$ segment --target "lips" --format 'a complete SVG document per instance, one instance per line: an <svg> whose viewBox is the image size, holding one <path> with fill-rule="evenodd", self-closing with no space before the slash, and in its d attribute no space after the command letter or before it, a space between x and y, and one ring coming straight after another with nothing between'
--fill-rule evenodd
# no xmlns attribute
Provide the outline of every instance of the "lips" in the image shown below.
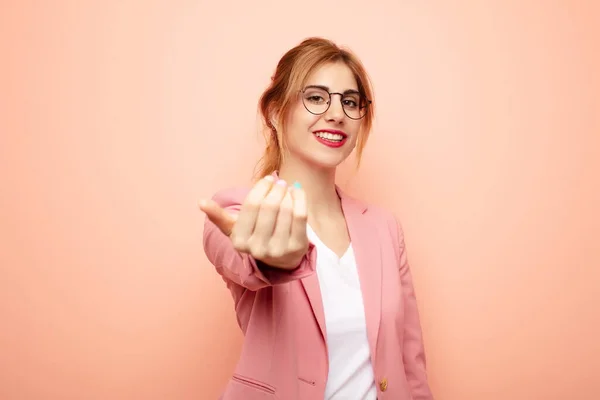
<svg viewBox="0 0 600 400"><path fill-rule="evenodd" d="M337 130L332 130L326 129L328 130L319 130L312 132L317 140L326 146L335 148L340 147L346 142L348 136L345 132Z"/></svg>

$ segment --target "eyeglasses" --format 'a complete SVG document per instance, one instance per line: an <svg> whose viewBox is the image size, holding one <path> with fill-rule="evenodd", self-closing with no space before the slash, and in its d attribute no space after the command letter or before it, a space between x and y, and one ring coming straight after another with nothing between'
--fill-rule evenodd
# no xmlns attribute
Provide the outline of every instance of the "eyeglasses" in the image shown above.
<svg viewBox="0 0 600 400"><path fill-rule="evenodd" d="M300 91L304 107L311 113L315 115L320 115L326 113L331 104L331 99L333 95L339 95L341 104L345 114L350 118L356 120L361 119L366 115L369 106L372 102L359 92L354 90L349 90L342 93L328 92L327 87L317 86L308 86Z"/></svg>

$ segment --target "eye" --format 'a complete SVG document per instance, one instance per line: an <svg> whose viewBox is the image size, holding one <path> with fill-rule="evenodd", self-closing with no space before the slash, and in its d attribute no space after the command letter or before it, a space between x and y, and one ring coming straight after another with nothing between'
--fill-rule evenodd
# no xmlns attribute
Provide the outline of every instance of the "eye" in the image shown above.
<svg viewBox="0 0 600 400"><path fill-rule="evenodd" d="M312 103L317 104L321 104L325 102L326 101L323 95L319 94L307 94L305 97L306 100Z"/></svg>
<svg viewBox="0 0 600 400"><path fill-rule="evenodd" d="M343 102L344 106L351 107L349 108L354 108L358 106L357 101L352 98L346 98L342 100L344 101Z"/></svg>

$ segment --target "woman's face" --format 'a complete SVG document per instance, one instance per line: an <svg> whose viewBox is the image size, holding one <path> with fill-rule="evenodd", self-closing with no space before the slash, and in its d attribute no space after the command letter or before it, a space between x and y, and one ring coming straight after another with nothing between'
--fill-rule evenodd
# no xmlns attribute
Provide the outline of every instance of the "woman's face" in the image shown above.
<svg viewBox="0 0 600 400"><path fill-rule="evenodd" d="M308 78L305 86L288 113L286 131L283 133L288 152L288 156L304 163L311 164L320 168L334 168L344 161L351 153L356 145L362 119L356 119L360 113L360 105L357 82L350 68L343 63L337 62L323 65L312 73ZM327 109L328 99L330 104Z"/></svg>

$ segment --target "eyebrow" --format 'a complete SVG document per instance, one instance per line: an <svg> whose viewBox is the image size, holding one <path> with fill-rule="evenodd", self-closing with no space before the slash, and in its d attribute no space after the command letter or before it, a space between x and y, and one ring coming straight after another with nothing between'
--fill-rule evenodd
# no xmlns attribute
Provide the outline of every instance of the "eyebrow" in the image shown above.
<svg viewBox="0 0 600 400"><path fill-rule="evenodd" d="M321 89L325 91L330 92L330 88L326 86L322 85L307 85L305 89L306 89L310 88ZM358 90L354 89L348 89L343 92L344 95L353 94L360 94L360 92Z"/></svg>

